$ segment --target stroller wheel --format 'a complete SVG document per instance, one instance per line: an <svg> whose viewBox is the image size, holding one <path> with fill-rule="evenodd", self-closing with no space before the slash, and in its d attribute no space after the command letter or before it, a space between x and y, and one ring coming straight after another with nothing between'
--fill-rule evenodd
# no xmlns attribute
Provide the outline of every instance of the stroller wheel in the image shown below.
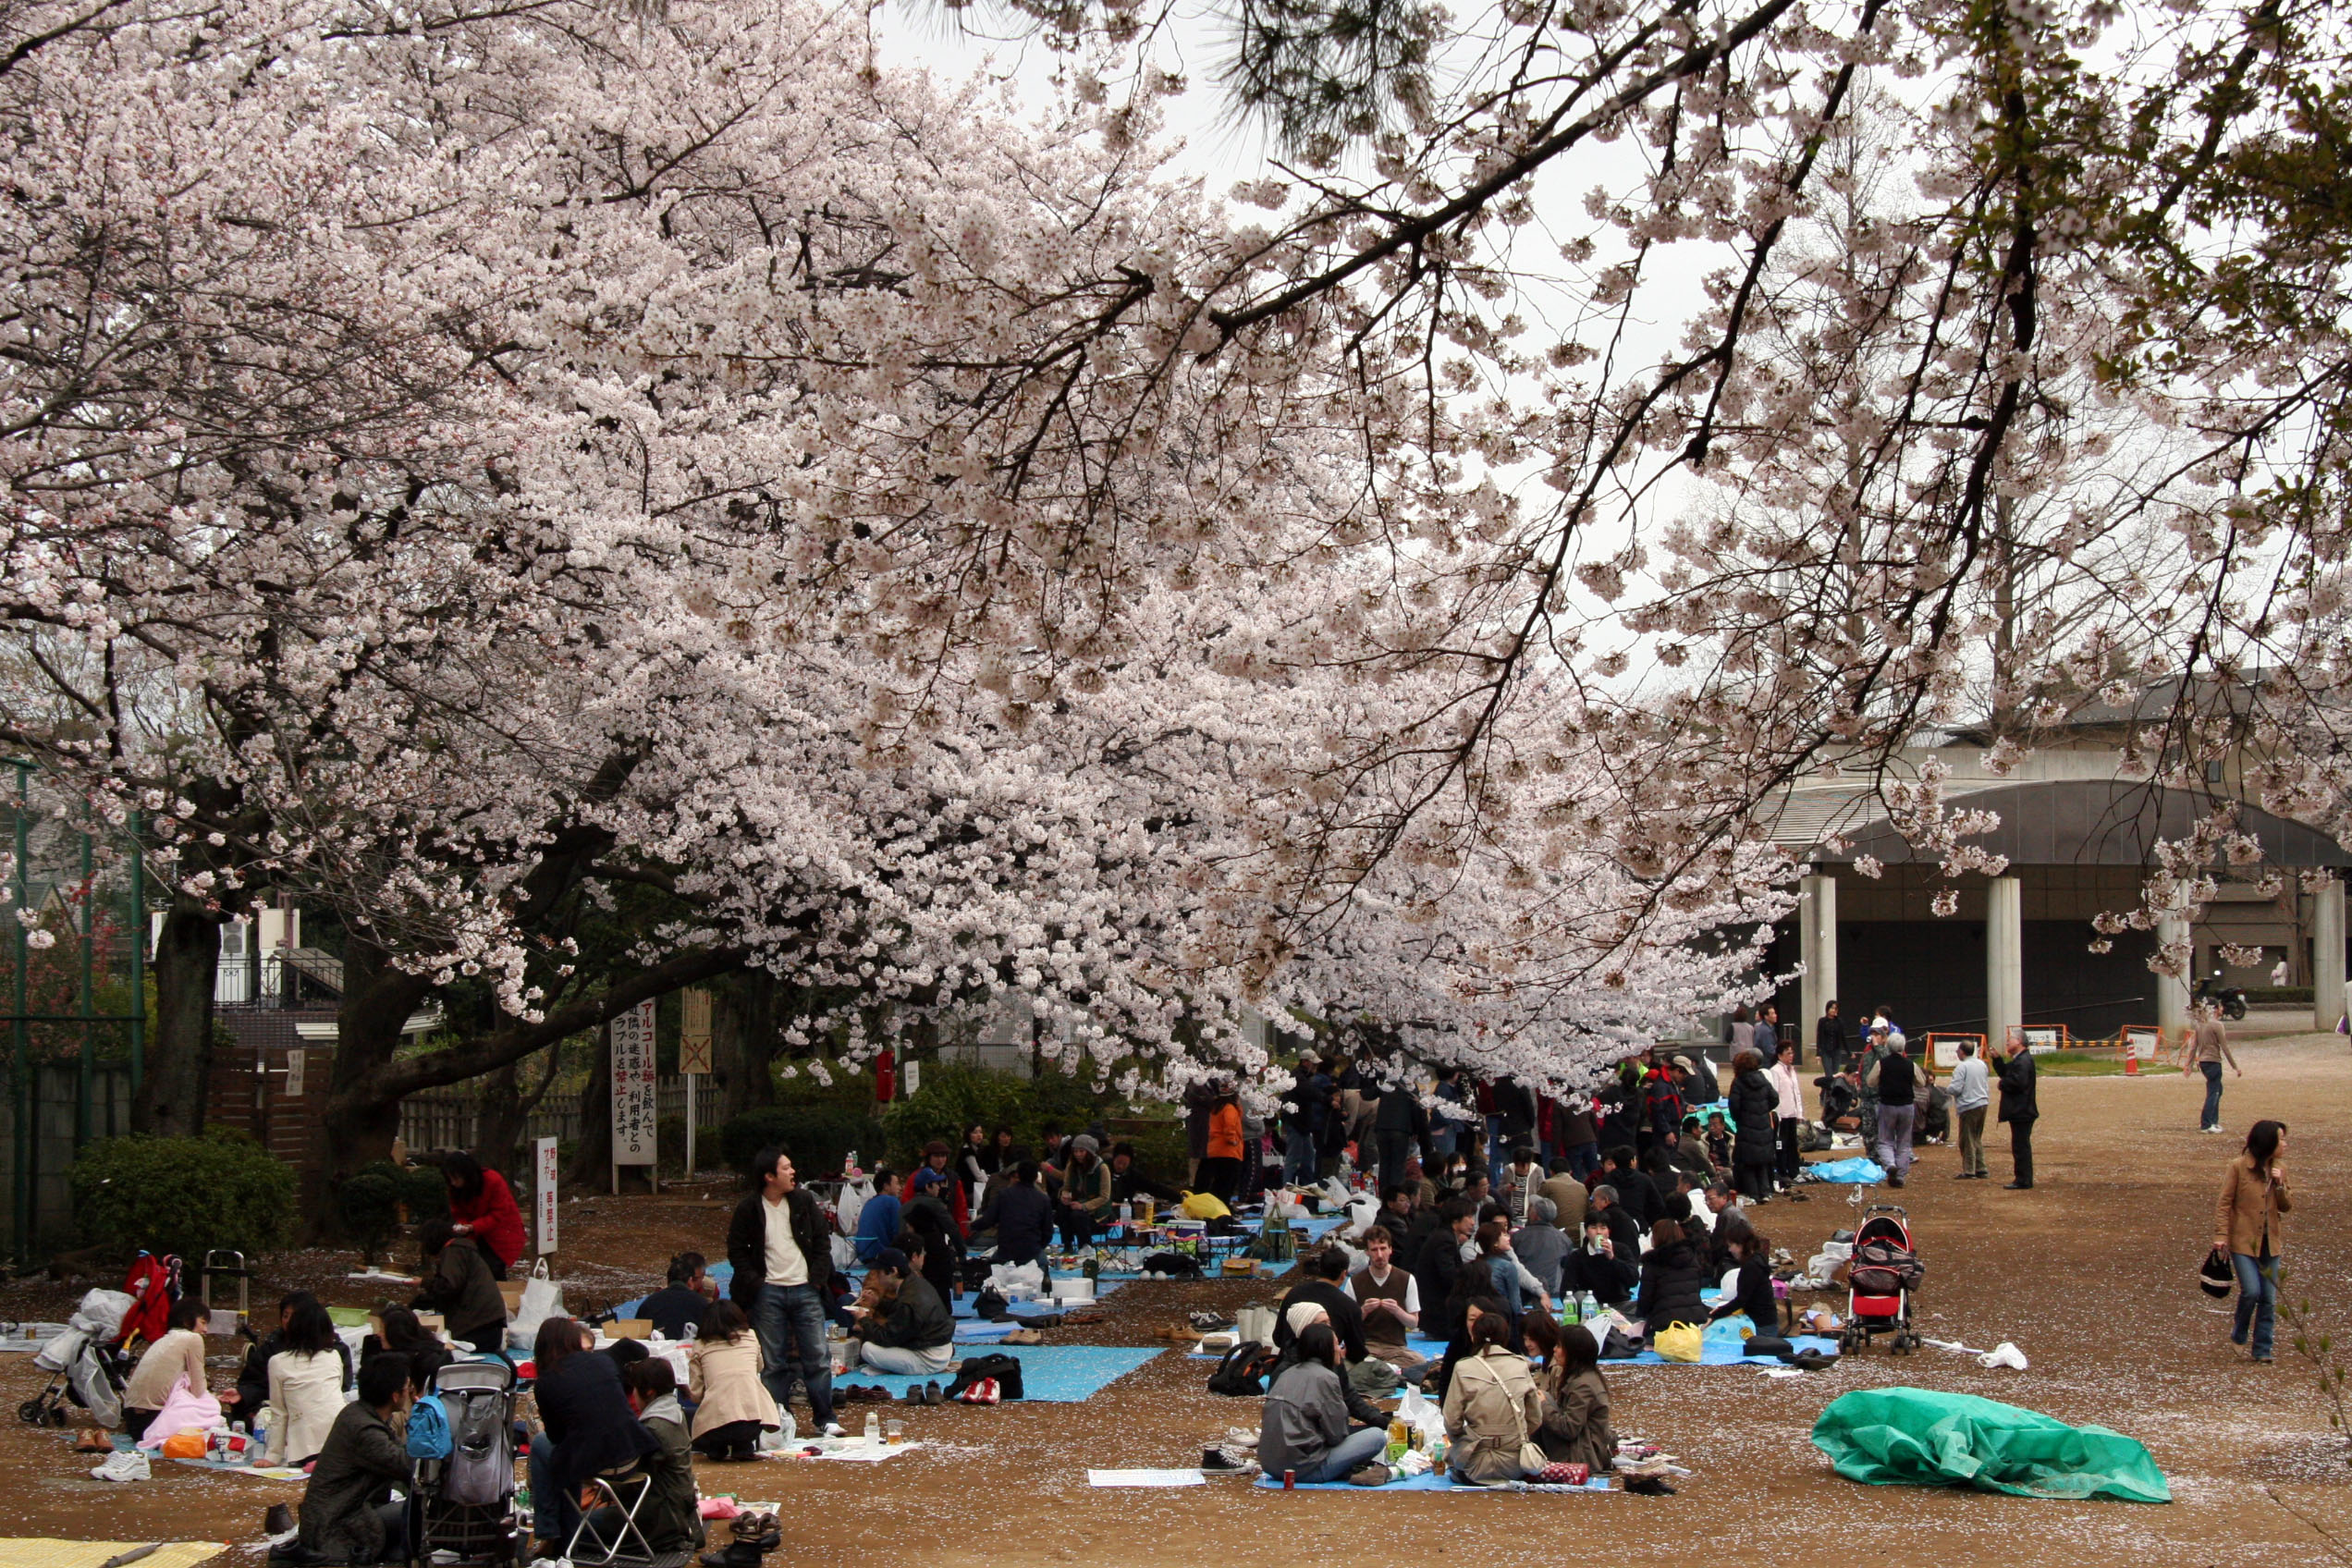
<svg viewBox="0 0 2352 1568"><path fill-rule="evenodd" d="M46 1424L47 1413L41 1399L37 1398L22 1403L18 1408L18 1416L23 1422L38 1426Z"/></svg>

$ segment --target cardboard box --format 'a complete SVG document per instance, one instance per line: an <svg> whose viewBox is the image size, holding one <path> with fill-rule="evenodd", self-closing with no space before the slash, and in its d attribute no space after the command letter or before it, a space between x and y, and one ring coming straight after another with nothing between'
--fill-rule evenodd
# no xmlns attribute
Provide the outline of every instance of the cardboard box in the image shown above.
<svg viewBox="0 0 2352 1568"><path fill-rule="evenodd" d="M526 1281L518 1280L498 1282L498 1287L508 1318L514 1317L520 1310Z"/></svg>
<svg viewBox="0 0 2352 1568"><path fill-rule="evenodd" d="M602 1326L608 1337L616 1339L648 1340L652 1335L654 1325L650 1318L614 1319Z"/></svg>
<svg viewBox="0 0 2352 1568"><path fill-rule="evenodd" d="M444 1315L426 1312L421 1312L416 1314L420 1325L430 1333L439 1334L444 1331L446 1325Z"/></svg>

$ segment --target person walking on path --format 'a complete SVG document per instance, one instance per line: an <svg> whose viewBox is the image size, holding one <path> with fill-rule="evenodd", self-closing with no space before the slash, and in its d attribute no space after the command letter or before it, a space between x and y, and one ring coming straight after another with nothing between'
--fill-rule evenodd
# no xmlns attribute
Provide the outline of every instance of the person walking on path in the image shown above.
<svg viewBox="0 0 2352 1568"><path fill-rule="evenodd" d="M1954 1179L1987 1179L1982 1134L1991 1096L1990 1072L1972 1042L1963 1042L1958 1048L1959 1060L1948 1083L1957 1126L1961 1169Z"/></svg>
<svg viewBox="0 0 2352 1568"><path fill-rule="evenodd" d="M2209 1133L2222 1133L2219 1112L2223 1091L2223 1068L2224 1063L2241 1078L2244 1074L2232 1051L2217 1007L2205 1003L2197 1008L2195 1026L2183 1042L2182 1066L2185 1076L2201 1072L2206 1091L2199 1131Z"/></svg>
<svg viewBox="0 0 2352 1568"><path fill-rule="evenodd" d="M2001 1096L1999 1120L2010 1127L2013 1161L2013 1179L2008 1190L2030 1190L2034 1185L2032 1137L2038 1115L2038 1069L2020 1032L2008 1042L2008 1053L2001 1064L1999 1074Z"/></svg>
<svg viewBox="0 0 2352 1568"><path fill-rule="evenodd" d="M2273 1361L2272 1342L2285 1215L2293 1208L2281 1159L2287 1128L2276 1120L2261 1120L2249 1130L2244 1150L2229 1166L2220 1191L2214 1246L2229 1253L2239 1290L2231 1342L2245 1347L2251 1334L2250 1357L2256 1364Z"/></svg>
<svg viewBox="0 0 2352 1568"><path fill-rule="evenodd" d="M1876 1145L1880 1162L1887 1170L1890 1186L1904 1188L1914 1159L1912 1144L1917 1114L1917 1068L1905 1051L1891 1050L1880 1058L1876 1077L1879 1103Z"/></svg>

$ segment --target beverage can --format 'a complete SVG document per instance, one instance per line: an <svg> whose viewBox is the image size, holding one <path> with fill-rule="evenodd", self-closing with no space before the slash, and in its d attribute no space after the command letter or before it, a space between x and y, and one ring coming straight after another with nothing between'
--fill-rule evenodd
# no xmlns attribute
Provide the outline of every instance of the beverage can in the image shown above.
<svg viewBox="0 0 2352 1568"><path fill-rule="evenodd" d="M1285 1469L1282 1485L1285 1491L1291 1491L1295 1489L1295 1469Z"/></svg>

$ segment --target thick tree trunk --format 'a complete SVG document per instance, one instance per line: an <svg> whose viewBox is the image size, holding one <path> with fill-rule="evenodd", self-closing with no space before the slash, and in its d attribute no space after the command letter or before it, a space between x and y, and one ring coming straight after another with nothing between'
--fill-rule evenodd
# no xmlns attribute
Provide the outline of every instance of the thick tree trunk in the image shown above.
<svg viewBox="0 0 2352 1568"><path fill-rule="evenodd" d="M315 1157L326 1178L319 1209L312 1216L313 1238L332 1236L339 1232L337 1195L343 1180L362 1166L389 1157L399 1132L400 1096L383 1092L374 1081L379 1069L397 1055L407 1020L432 993L428 981L393 968L382 950L354 932L347 941L344 957L345 991L337 1012L337 1041L331 1062L328 1104L313 1133Z"/></svg>
<svg viewBox="0 0 2352 1568"><path fill-rule="evenodd" d="M776 1014L777 981L766 969L752 967L714 986L713 1021L713 1071L709 1084L717 1101L705 1113L708 1120L717 1124L776 1101L771 1064L779 1043Z"/></svg>
<svg viewBox="0 0 2352 1568"><path fill-rule="evenodd" d="M221 940L220 920L192 898L178 894L163 923L152 966L157 998L141 1084L132 1109L133 1130L161 1136L191 1136L201 1131L204 1120L212 1054L214 987Z"/></svg>
<svg viewBox="0 0 2352 1568"><path fill-rule="evenodd" d="M511 1185L523 1158L522 1144L529 1119L543 1100L557 1069L560 1043L546 1048L535 1086L525 1085L525 1060L497 1069L484 1079L484 1094L477 1142L473 1154L486 1167L508 1174Z"/></svg>
<svg viewBox="0 0 2352 1568"><path fill-rule="evenodd" d="M582 1127L565 1180L592 1191L605 1191L610 1181L611 1120L610 1036L608 1023L596 1032L594 1038L594 1056L590 1077L581 1096Z"/></svg>

